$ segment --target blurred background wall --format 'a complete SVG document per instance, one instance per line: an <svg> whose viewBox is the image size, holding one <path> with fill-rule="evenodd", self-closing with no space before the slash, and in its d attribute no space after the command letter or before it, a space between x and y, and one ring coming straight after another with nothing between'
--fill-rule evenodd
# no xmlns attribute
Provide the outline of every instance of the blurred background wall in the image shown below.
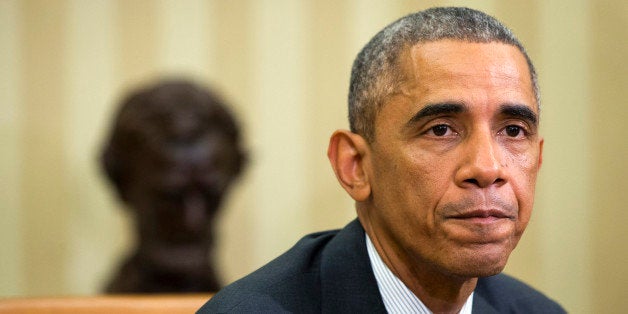
<svg viewBox="0 0 628 314"><path fill-rule="evenodd" d="M341 227L355 216L352 203L337 184L325 155L329 135L337 128L346 128L346 97L351 62L358 51L375 32L402 15L434 5L466 5L490 13L508 24L526 45L538 68L543 99L542 128L546 139L544 160L533 221L506 270L552 296L573 313L618 313L628 311L628 209L628 152L627 65L628 3L622 0L490 1L236 0L137 1L117 0L1 0L0 5L0 235L0 296L89 294L98 293L116 262L132 241L127 216L99 171L96 158L114 108L124 93L139 84L166 76L186 76L217 88L231 103L244 128L252 163L230 197L221 216L219 259L227 283L257 268L292 245L303 233Z"/></svg>

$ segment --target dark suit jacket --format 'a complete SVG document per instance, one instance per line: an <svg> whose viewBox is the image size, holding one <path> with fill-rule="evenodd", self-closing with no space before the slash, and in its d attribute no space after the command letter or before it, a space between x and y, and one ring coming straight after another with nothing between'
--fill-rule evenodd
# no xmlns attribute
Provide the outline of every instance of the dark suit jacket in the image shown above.
<svg viewBox="0 0 628 314"><path fill-rule="evenodd" d="M303 238L290 250L256 271L219 291L213 298L200 309L197 313L386 313L370 263L366 248L364 231L359 221L355 220L341 230L314 233ZM520 281L505 275L499 275L479 279L475 290L472 313L564 313L563 309L556 303Z"/></svg>

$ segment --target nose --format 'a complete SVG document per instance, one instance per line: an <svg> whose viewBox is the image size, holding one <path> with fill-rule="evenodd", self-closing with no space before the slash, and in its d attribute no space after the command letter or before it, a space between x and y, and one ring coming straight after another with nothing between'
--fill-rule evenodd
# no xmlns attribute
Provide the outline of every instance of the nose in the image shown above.
<svg viewBox="0 0 628 314"><path fill-rule="evenodd" d="M491 133L487 131L475 135L463 143L462 157L460 166L456 174L456 182L459 186L467 188L472 187L486 188L492 185L503 185L506 181L499 144L495 140L491 135Z"/></svg>

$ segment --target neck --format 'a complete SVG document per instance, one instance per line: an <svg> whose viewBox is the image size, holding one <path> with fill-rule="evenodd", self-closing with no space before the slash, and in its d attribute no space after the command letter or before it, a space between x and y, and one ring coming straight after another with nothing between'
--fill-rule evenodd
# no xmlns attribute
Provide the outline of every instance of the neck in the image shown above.
<svg viewBox="0 0 628 314"><path fill-rule="evenodd" d="M477 278L461 278L449 275L445 275L434 269L422 265L422 270L404 269L398 267L393 271L397 277L401 279L404 283L433 313L458 313L461 309L475 288L477 282Z"/></svg>
<svg viewBox="0 0 628 314"><path fill-rule="evenodd" d="M445 273L428 262L419 259L405 260L401 257L387 251L373 231L369 224L361 220L362 225L369 236L379 256L389 269L434 313L458 313L462 308L469 297L474 290L477 283L477 278L467 278Z"/></svg>

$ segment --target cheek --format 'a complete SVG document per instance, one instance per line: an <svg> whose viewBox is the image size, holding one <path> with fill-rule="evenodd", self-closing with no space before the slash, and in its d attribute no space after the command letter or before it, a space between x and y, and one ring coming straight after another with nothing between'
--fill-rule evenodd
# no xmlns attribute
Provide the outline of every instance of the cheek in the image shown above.
<svg viewBox="0 0 628 314"><path fill-rule="evenodd" d="M538 158L529 155L521 158L518 158L511 164L516 166L511 169L514 173L511 179L511 185L518 203L519 213L519 218L517 224L517 233L522 234L530 219L533 209L536 181L539 168Z"/></svg>
<svg viewBox="0 0 628 314"><path fill-rule="evenodd" d="M426 203L429 201L430 192L434 183L429 179L432 175L429 171L421 167L421 161L401 151L381 157L373 162L378 166L373 173L374 179L371 179L375 205L376 208L383 209L389 219L396 220L403 225L409 224L413 224L418 220L424 220Z"/></svg>
<svg viewBox="0 0 628 314"><path fill-rule="evenodd" d="M434 208L439 203L446 193L448 189L452 187L454 169L457 162L456 156L437 155L426 152L419 152L412 155L409 162L412 166L408 174L412 183L409 187L416 194L420 195L421 199L430 203Z"/></svg>
<svg viewBox="0 0 628 314"><path fill-rule="evenodd" d="M436 210L446 197L448 192L452 186L452 180L451 176L452 170L450 166L453 163L445 158L436 158L425 151L410 155L408 170L405 174L398 174L407 176L406 184L400 188L405 190L401 198L406 198L406 202L415 210L414 216L419 215L422 222L428 226L428 231L436 228Z"/></svg>

